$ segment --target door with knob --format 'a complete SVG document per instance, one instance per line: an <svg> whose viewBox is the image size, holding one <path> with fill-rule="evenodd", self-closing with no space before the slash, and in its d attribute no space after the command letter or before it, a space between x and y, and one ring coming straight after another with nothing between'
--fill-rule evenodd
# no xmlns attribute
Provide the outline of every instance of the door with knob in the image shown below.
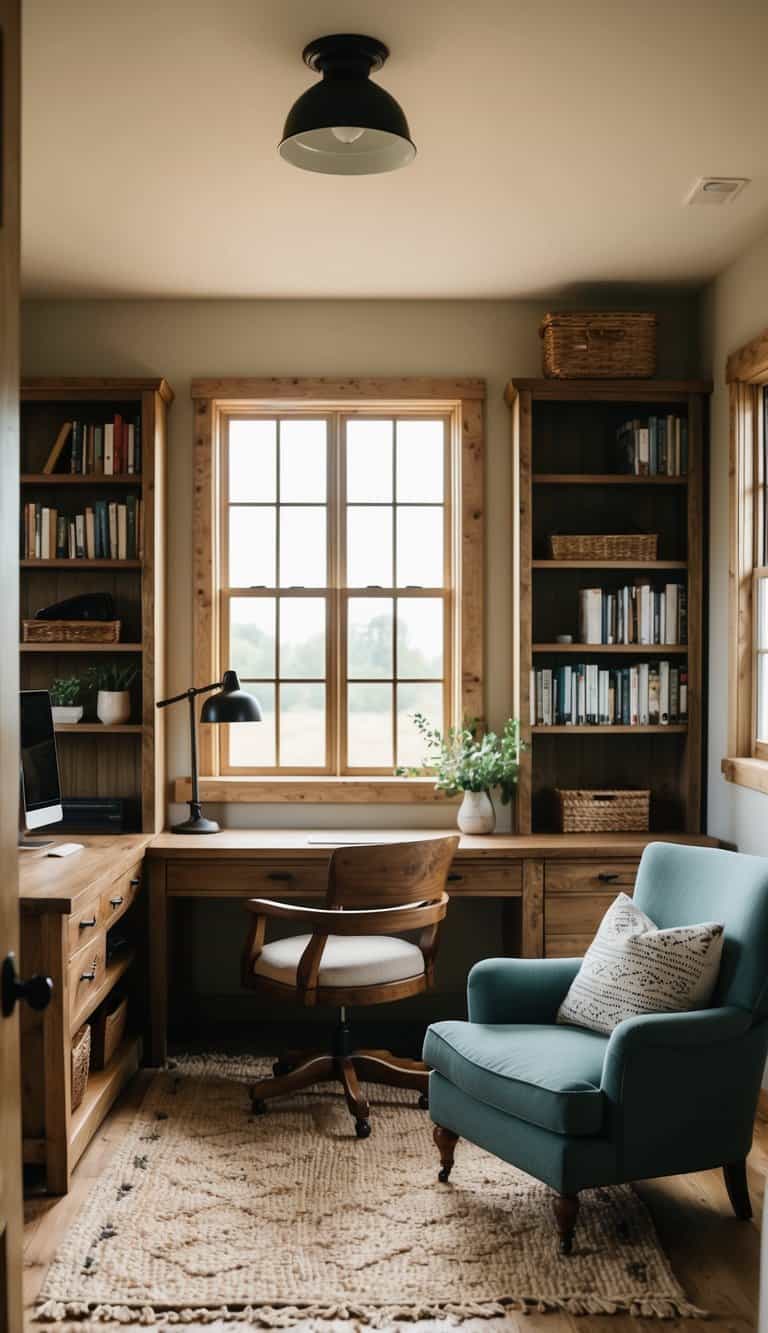
<svg viewBox="0 0 768 1333"><path fill-rule="evenodd" d="M17 833L19 777L18 702L18 607L16 565L17 500L19 481L18 441L19 195L19 0L0 0L0 278L0 582L4 591L0 604L0 960L18 952L19 930ZM2 968L3 1002L0 1008L0 1330L4 1333L22 1333L22 1188L18 997L19 980L11 958L10 966Z"/></svg>

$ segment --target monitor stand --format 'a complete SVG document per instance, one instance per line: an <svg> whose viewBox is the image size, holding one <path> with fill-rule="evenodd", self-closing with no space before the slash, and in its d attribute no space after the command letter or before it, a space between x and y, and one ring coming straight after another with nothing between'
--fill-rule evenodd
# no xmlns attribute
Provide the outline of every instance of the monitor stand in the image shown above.
<svg viewBox="0 0 768 1333"><path fill-rule="evenodd" d="M29 838L19 835L17 845L18 851L35 851L54 845L55 839L50 838Z"/></svg>

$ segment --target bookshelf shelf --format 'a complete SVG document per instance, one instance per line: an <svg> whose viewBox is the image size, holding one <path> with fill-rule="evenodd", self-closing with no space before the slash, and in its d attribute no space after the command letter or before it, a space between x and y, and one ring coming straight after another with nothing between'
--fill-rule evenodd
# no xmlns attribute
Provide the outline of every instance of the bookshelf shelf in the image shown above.
<svg viewBox="0 0 768 1333"><path fill-rule="evenodd" d="M651 475L639 476L628 474L596 473L537 473L532 476L533 485L628 486L645 487L649 486L672 487L685 487L688 483L688 475L672 476Z"/></svg>
<svg viewBox="0 0 768 1333"><path fill-rule="evenodd" d="M121 798L128 813L124 831L153 833L164 827L166 793L163 714L156 711L155 702L165 694L162 635L165 574L165 493L167 409L174 395L164 379L78 378L25 379L21 387L21 445L20 510L24 553L53 550L54 558L20 559L20 620L34 617L39 608L94 594L110 599L114 611L103 618L120 620L125 641L116 643L19 643L21 689L49 689L55 677L84 679L86 667L118 665L135 668L129 724L110 726L92 721L57 727L62 797L90 800ZM74 525L78 548L100 558L68 558ZM119 472L108 474L99 469L110 465L110 449ZM58 524L66 519L69 541L62 541ZM121 550L143 558L112 558ZM51 529L45 529L45 510L51 515ZM136 459L139 471L125 471ZM60 470L42 471L46 464Z"/></svg>
<svg viewBox="0 0 768 1333"><path fill-rule="evenodd" d="M704 416L710 385L700 381L560 381L524 379L508 383L504 397L511 410L513 487L519 511L518 567L513 580L514 706L527 747L522 754L517 795L517 832L557 834L562 826L555 790L645 788L651 789L650 831L697 835L701 829L703 717L702 645L705 441ZM556 642L557 634L584 635L578 627L587 589L601 586L603 616L630 616L638 626L648 613L664 621L668 583L684 586L687 630L668 631L688 641L669 644ZM596 534L651 532L659 534L659 560L556 560L547 557L551 535L585 532ZM687 447L687 470L682 475L618 473L631 441L642 459L647 437L651 467L666 439ZM604 700L599 708L588 704L591 715L613 713L625 723L565 725L578 687L578 715L584 716L587 688ZM632 716L681 711L685 720L667 725L628 725L628 700ZM669 415L680 419L672 437L657 423ZM574 496L588 504L588 526L583 525ZM635 588L651 584L650 606ZM560 718L558 725L541 725L542 714ZM586 679L570 670L584 663Z"/></svg>

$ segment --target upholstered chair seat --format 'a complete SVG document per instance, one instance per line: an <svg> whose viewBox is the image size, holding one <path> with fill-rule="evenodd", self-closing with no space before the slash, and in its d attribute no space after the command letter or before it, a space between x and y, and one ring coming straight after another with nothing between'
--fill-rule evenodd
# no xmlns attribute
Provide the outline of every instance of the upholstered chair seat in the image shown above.
<svg viewBox="0 0 768 1333"><path fill-rule="evenodd" d="M363 987L401 981L424 974L424 957L418 946L403 939L386 936L342 936L328 935L320 962L317 985L321 987ZM309 933L277 940L264 946L253 966L253 975L295 987L299 962L311 940Z"/></svg>

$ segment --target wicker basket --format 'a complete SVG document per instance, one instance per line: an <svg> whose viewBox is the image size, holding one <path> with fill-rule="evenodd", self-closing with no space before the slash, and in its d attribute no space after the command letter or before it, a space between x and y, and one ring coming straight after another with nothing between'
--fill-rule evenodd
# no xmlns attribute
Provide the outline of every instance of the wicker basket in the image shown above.
<svg viewBox="0 0 768 1333"><path fill-rule="evenodd" d="M127 996L115 1001L111 996L104 1006L98 1010L92 1022L93 1030L93 1047L92 1061L94 1069L104 1069L121 1044L126 1028L128 1005Z"/></svg>
<svg viewBox="0 0 768 1333"><path fill-rule="evenodd" d="M603 312L547 313L539 329L543 342L543 369L545 377L570 379L587 378L650 378L654 375L656 362L656 316L651 313Z"/></svg>
<svg viewBox="0 0 768 1333"><path fill-rule="evenodd" d="M115 643L119 641L121 621L24 619L22 623L22 641L26 643L80 643L84 644L107 643Z"/></svg>
<svg viewBox="0 0 768 1333"><path fill-rule="evenodd" d="M551 535L550 540L552 559L563 560L616 560L653 561L657 559L658 543L658 534L641 534L557 535Z"/></svg>
<svg viewBox="0 0 768 1333"><path fill-rule="evenodd" d="M647 832L649 828L650 790L569 790L557 789L556 794L560 809L561 828L563 833L586 832Z"/></svg>
<svg viewBox="0 0 768 1333"><path fill-rule="evenodd" d="M83 1098L88 1080L90 1060L91 1042L91 1027L85 1023L78 1031L73 1040L71 1055L71 1107L73 1111L78 1107Z"/></svg>

